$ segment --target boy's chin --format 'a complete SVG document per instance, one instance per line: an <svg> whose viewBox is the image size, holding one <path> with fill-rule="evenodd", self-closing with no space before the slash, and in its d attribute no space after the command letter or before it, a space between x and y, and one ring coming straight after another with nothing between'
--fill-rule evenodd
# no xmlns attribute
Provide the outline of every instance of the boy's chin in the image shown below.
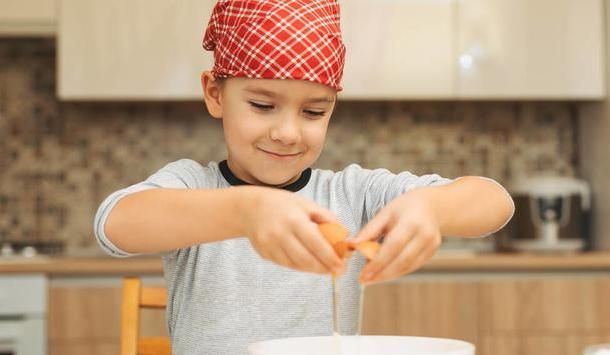
<svg viewBox="0 0 610 355"><path fill-rule="evenodd" d="M301 173L301 171L295 175L289 175L269 174L266 176L260 176L258 179L262 184L273 187L280 187L288 185L292 183L298 179Z"/></svg>

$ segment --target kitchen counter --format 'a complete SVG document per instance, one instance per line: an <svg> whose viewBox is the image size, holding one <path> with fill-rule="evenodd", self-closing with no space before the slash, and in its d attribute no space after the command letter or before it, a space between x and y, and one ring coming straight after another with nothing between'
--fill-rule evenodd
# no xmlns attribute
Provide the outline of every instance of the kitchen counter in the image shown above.
<svg viewBox="0 0 610 355"><path fill-rule="evenodd" d="M159 275L163 273L162 263L160 257L155 257L149 256L143 257L121 258L114 258L105 256L87 257L50 257L38 256L31 258L0 259L0 274L7 273L43 273L51 275L124 275L132 274L137 275Z"/></svg>
<svg viewBox="0 0 610 355"><path fill-rule="evenodd" d="M442 254L436 256L423 267L420 272L432 273L439 272L542 272L571 271L610 271L610 252L597 252L569 255L544 255L506 254L450 255ZM19 273L44 273L50 275L123 275L129 274L142 275L161 275L163 271L162 263L159 257L137 257L121 259L102 256L98 257L43 257L7 259L0 259L0 274Z"/></svg>

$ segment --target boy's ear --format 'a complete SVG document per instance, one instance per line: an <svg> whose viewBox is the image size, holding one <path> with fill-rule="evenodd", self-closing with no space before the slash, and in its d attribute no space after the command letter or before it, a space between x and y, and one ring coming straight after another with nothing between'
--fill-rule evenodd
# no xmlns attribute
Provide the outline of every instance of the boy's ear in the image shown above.
<svg viewBox="0 0 610 355"><path fill-rule="evenodd" d="M222 118L222 89L218 81L214 77L210 71L204 71L201 75L201 80L204 98L205 103L209 113L212 117L218 119Z"/></svg>

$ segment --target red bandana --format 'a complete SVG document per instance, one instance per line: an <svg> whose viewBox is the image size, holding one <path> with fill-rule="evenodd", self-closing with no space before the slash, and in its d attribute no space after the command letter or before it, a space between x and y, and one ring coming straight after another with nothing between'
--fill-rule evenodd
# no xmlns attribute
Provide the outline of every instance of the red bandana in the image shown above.
<svg viewBox="0 0 610 355"><path fill-rule="evenodd" d="M343 72L345 53L345 48L342 41L339 22L339 6L336 0L219 0L215 6L203 40L203 48L214 51L214 65L212 72L215 77L240 77L270 79L299 79L323 84L332 87L338 91L342 89L340 83Z"/></svg>

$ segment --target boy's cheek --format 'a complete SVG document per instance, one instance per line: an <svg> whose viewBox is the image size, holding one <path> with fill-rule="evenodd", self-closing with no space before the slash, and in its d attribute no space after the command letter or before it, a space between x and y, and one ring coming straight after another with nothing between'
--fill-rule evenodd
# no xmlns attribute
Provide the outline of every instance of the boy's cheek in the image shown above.
<svg viewBox="0 0 610 355"><path fill-rule="evenodd" d="M311 126L313 127L308 127L303 130L303 134L306 141L310 142L313 145L322 145L324 144L327 132L327 124L321 122L316 125Z"/></svg>

